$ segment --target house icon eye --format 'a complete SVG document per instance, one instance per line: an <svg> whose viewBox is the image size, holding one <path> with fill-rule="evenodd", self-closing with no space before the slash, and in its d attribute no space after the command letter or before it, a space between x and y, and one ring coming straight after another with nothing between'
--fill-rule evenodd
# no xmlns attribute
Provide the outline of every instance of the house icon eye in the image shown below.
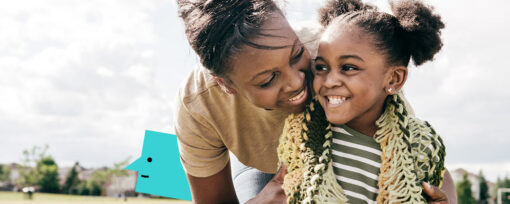
<svg viewBox="0 0 510 204"><path fill-rule="evenodd" d="M152 162L152 158L150 157L148 157L147 160L149 163Z"/></svg>

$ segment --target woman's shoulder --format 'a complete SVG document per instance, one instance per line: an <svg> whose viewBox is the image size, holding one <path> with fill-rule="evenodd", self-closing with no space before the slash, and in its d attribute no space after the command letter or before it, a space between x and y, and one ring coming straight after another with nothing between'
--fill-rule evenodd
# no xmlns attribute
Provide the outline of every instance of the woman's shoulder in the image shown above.
<svg viewBox="0 0 510 204"><path fill-rule="evenodd" d="M198 98L201 97L208 92L221 92L221 90L217 84L208 70L201 65L197 65L183 82L179 89L178 96L179 102L186 104L186 105L192 102Z"/></svg>

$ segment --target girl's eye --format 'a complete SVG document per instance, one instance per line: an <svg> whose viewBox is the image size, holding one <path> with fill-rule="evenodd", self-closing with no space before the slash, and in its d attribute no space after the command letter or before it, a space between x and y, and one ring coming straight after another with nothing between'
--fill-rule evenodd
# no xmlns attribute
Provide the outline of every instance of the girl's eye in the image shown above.
<svg viewBox="0 0 510 204"><path fill-rule="evenodd" d="M314 69L316 72L327 71L327 67L323 65L319 64L315 64Z"/></svg>
<svg viewBox="0 0 510 204"><path fill-rule="evenodd" d="M350 65L345 65L341 66L341 71L343 72L352 71L359 70L356 66Z"/></svg>
<svg viewBox="0 0 510 204"><path fill-rule="evenodd" d="M266 82L260 85L259 86L259 87L264 88L266 88L270 86L274 80L276 76L276 74L277 73L273 72L269 80Z"/></svg>

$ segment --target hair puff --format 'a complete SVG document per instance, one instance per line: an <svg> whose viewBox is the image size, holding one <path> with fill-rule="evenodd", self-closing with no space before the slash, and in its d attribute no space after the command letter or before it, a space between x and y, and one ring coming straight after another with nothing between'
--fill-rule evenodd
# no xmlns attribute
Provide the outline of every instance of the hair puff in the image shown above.
<svg viewBox="0 0 510 204"><path fill-rule="evenodd" d="M391 7L394 14L398 20L403 30L406 31L406 41L409 47L410 53L415 65L420 65L429 60L432 60L435 54L441 49L443 44L440 37L441 31L445 26L439 15L433 13L433 8L428 6L417 0L399 0L391 2Z"/></svg>
<svg viewBox="0 0 510 204"><path fill-rule="evenodd" d="M326 5L319 9L319 20L321 24L325 27L334 19L339 16L346 13L354 11L366 10L371 9L376 9L373 6L365 4L359 0L329 0Z"/></svg>

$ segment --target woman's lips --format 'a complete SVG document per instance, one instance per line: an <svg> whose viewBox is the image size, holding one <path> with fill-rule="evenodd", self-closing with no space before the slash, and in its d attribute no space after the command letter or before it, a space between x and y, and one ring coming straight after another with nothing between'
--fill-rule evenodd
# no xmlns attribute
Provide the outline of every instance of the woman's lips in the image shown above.
<svg viewBox="0 0 510 204"><path fill-rule="evenodd" d="M307 89L305 86L299 93L292 97L288 99L288 102L295 105L304 103L307 97L308 93Z"/></svg>

